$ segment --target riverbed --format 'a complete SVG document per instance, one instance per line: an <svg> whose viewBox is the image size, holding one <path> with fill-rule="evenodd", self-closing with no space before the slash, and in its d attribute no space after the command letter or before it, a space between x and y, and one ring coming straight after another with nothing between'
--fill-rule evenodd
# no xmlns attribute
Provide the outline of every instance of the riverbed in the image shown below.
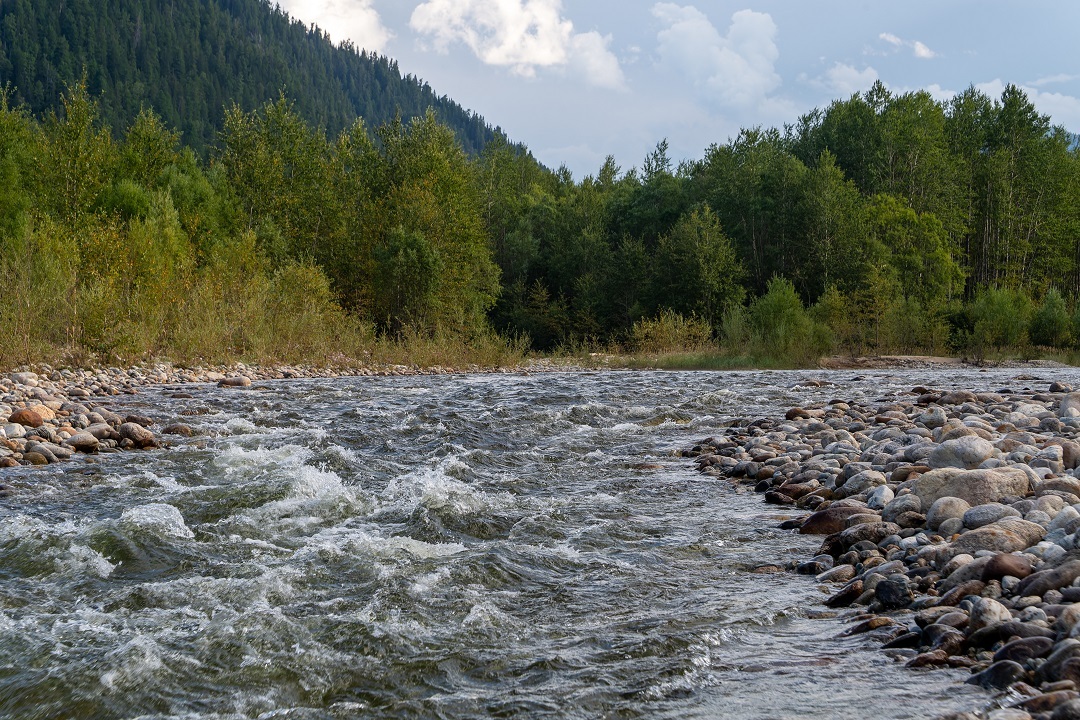
<svg viewBox="0 0 1080 720"><path fill-rule="evenodd" d="M4 471L12 494L0 500L0 716L27 718L784 718L923 718L986 704L986 692L963 685L963 670L913 671L859 637L840 637L844 623L822 612L825 592L812 578L767 569L813 555L821 540L777 529L786 515L722 480L700 475L675 452L738 417L781 415L788 407L832 400L885 400L918 385L990 390L1044 386L1053 380L1078 381L1074 370L949 370L897 372L561 373L272 381L237 391L205 385L152 388L115 399L109 407L190 425L197 434L164 450L122 453L55 465Z"/></svg>

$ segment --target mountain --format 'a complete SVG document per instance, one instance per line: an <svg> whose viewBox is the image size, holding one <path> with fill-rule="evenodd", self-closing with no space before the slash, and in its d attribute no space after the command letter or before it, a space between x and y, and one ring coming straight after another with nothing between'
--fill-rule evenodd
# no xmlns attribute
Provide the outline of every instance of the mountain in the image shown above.
<svg viewBox="0 0 1080 720"><path fill-rule="evenodd" d="M99 99L102 116L115 132L122 132L145 106L153 108L168 125L183 132L184 143L202 152L216 141L226 106L236 101L245 110L255 109L284 91L300 115L333 136L360 117L372 128L400 116L407 121L433 107L439 120L451 127L467 152L477 153L498 133L480 117L434 91L415 76L402 76L396 61L360 50L348 42L335 46L321 29L294 19L265 0L0 0L0 85L11 84L15 99L40 116L57 106L62 90L85 74L90 94Z"/></svg>

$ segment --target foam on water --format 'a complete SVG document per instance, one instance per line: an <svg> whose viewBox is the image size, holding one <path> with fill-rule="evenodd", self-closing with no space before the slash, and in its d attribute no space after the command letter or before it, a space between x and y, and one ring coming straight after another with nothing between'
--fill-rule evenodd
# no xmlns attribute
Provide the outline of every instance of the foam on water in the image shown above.
<svg viewBox="0 0 1080 720"><path fill-rule="evenodd" d="M210 719L379 717L668 718L852 717L860 697L885 698L873 711L883 720L975 707L981 691L960 687L949 673L910 673L854 637L838 641L839 623L804 617L818 596L810 578L754 576L748 571L761 562L784 563L813 553L818 542L771 529L777 519L753 496L734 494L725 482L696 475L669 451L718 432L732 415L782 414L785 404L878 397L936 379L926 373L851 380L844 389L815 387L812 373L604 374L361 379L273 384L273 393L225 393L213 402L221 411L195 419L205 434L167 452L111 455L77 478L81 494L72 495L70 476L44 467L0 517L0 717L63 716L74 707L86 718ZM1007 383L1006 373L973 374L946 381L994 389Z"/></svg>
<svg viewBox="0 0 1080 720"><path fill-rule="evenodd" d="M182 515L178 508L165 504L150 504L125 510L119 519L118 524L120 528L135 535L142 534L148 534L161 539L171 539L190 540L194 538L194 533L185 523Z"/></svg>

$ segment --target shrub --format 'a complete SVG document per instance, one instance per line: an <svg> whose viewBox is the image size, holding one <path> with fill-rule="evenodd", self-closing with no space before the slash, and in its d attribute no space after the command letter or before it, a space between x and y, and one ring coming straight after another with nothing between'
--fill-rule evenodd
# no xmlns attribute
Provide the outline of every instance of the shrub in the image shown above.
<svg viewBox="0 0 1080 720"><path fill-rule="evenodd" d="M638 320L632 327L630 335L630 343L633 349L639 352L654 353L698 350L710 344L712 333L710 325L704 320L695 316L687 318L669 309L664 309L655 318Z"/></svg>
<svg viewBox="0 0 1080 720"><path fill-rule="evenodd" d="M971 308L973 327L970 339L970 350L979 357L992 350L1017 349L1025 347L1028 343L1028 328L1031 311L1031 303L1028 297L1020 292L1006 289L988 288L978 295Z"/></svg>
<svg viewBox="0 0 1080 720"><path fill-rule="evenodd" d="M1058 348L1065 347L1070 341L1073 320L1070 316L1064 299L1060 292L1052 287L1046 294L1039 308L1032 316L1029 331L1031 341L1036 345Z"/></svg>

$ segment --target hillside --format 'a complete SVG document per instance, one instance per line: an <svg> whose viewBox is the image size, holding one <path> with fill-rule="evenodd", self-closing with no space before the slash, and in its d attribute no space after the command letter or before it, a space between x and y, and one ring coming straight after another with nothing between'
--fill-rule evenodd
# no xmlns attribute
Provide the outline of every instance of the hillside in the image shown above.
<svg viewBox="0 0 1080 720"><path fill-rule="evenodd" d="M248 111L276 98L283 89L307 121L334 135L362 116L370 128L392 120L399 111L406 121L433 107L439 120L451 127L467 152L479 152L496 133L483 119L433 90L414 76L402 76L395 61L364 52L348 44L334 46L321 30L290 18L284 11L264 0L5 0L0 3L0 85L10 83L16 90L14 98L39 115L57 107L63 89L86 72L90 95L99 98L104 121L117 133L128 127L143 107L152 107L168 125L182 132L184 143L201 152L214 143L223 121L225 107L235 101Z"/></svg>

